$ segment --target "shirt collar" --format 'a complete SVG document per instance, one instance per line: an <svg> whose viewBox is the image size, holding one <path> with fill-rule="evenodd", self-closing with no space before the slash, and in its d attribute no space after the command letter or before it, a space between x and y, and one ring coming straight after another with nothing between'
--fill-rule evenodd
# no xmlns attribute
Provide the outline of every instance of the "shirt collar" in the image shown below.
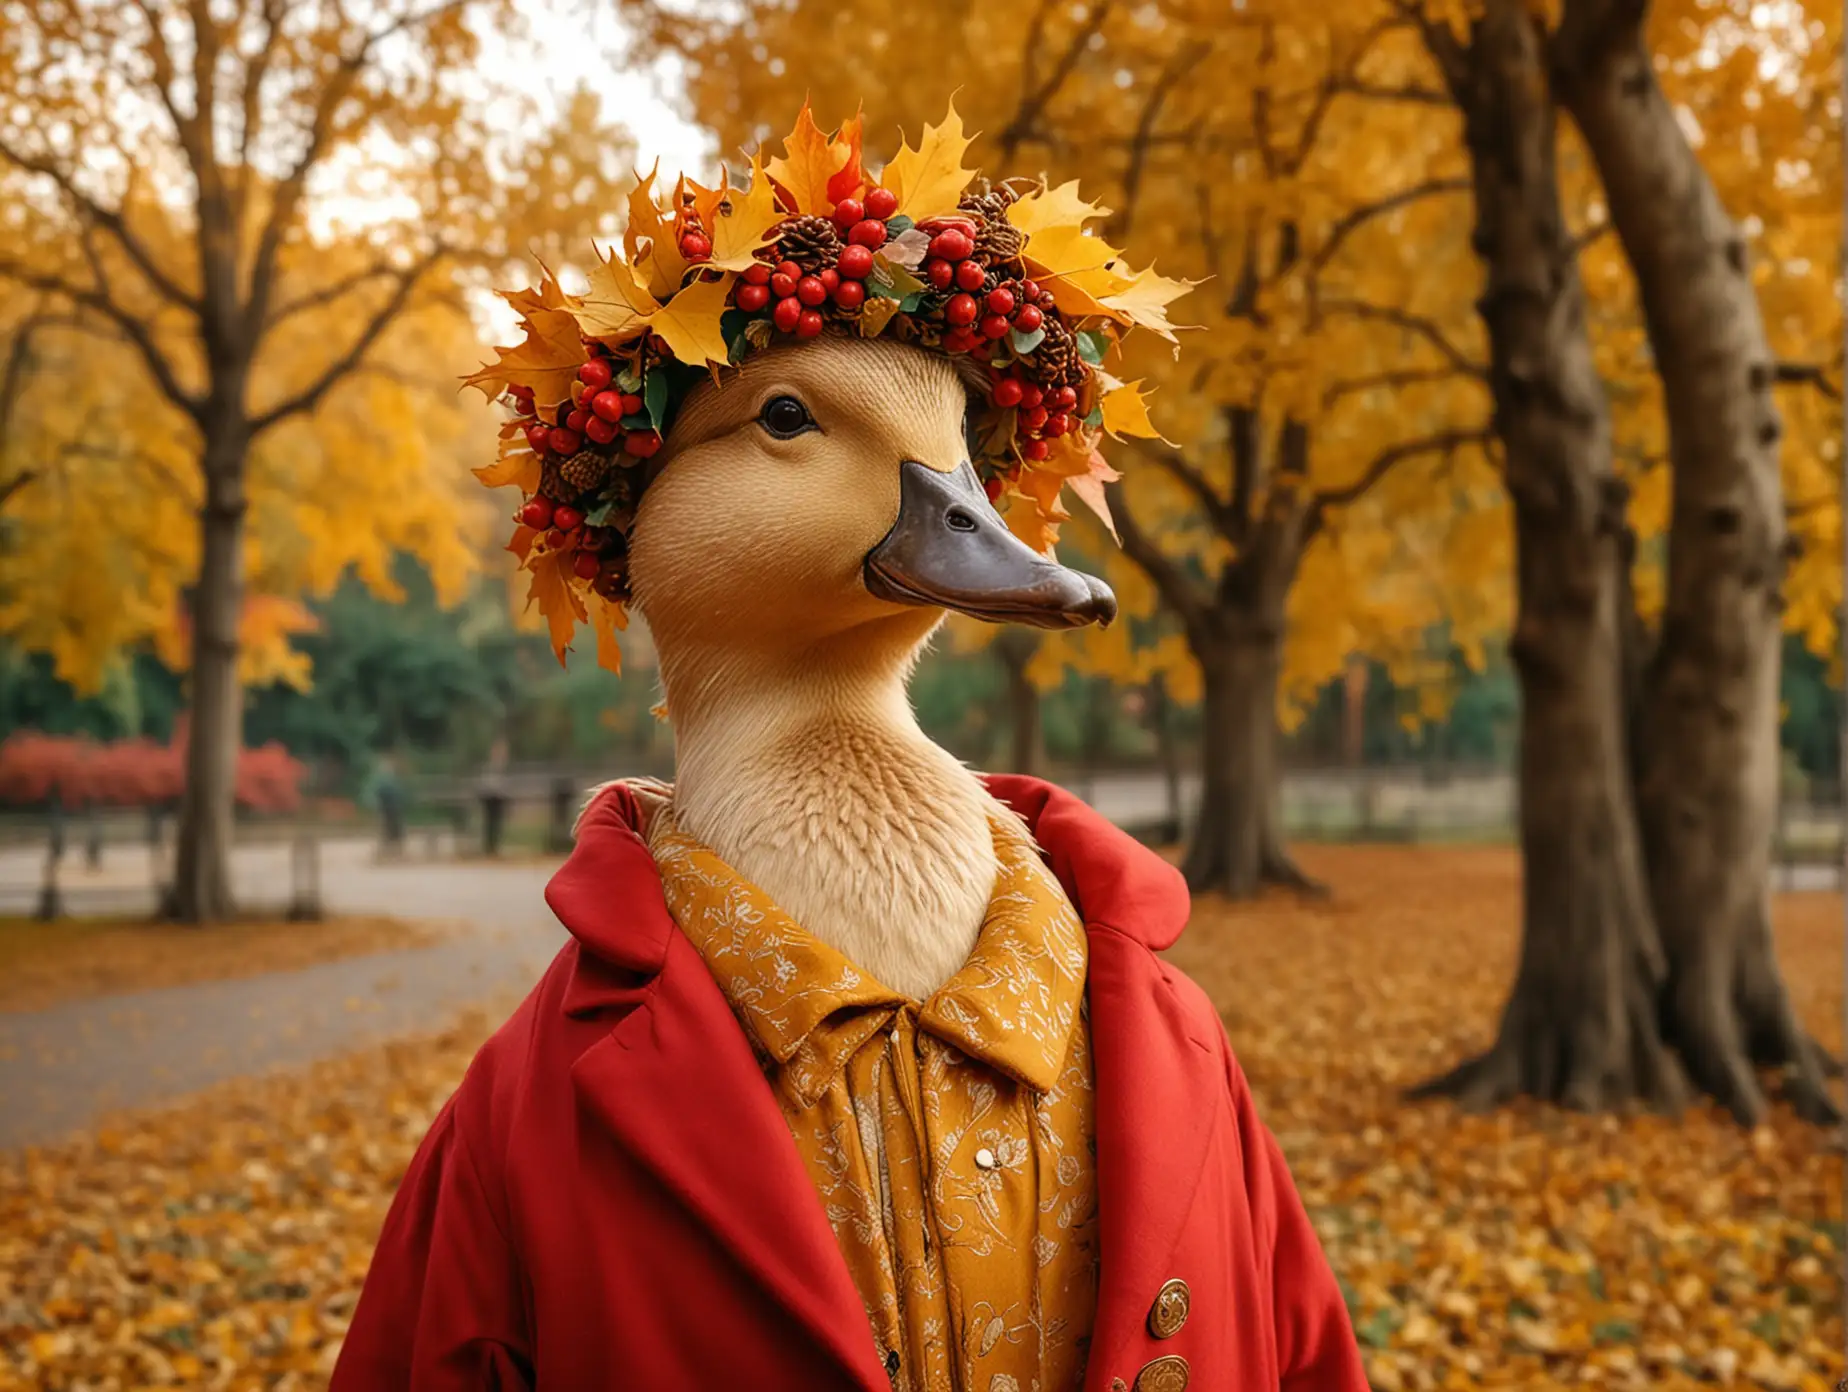
<svg viewBox="0 0 1848 1392"><path fill-rule="evenodd" d="M670 805L655 810L649 836L670 914L703 958L757 1051L774 1061L805 1106L818 1098L851 1056L910 1002L796 923L761 890L674 823ZM994 823L998 874L984 922L969 960L917 1012L921 1027L972 1057L1040 1092L1051 1090L1062 1070L1083 997L1087 960L1086 932L1060 886L1020 827Z"/></svg>

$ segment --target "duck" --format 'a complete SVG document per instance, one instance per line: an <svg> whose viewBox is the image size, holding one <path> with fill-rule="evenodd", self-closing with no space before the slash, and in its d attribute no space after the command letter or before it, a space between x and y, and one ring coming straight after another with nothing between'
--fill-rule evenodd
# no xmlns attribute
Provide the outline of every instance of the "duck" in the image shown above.
<svg viewBox="0 0 1848 1392"><path fill-rule="evenodd" d="M995 827L1027 831L973 771L922 731L908 697L908 678L949 613L1058 630L1112 621L1117 601L1106 582L1034 551L1010 532L974 473L969 426L974 381L950 358L902 342L830 336L772 348L688 395L656 461L629 534L629 573L635 604L649 627L675 740L674 782L650 789L651 805L671 805L673 819L812 934L893 990L924 1001L967 961L986 916L998 869Z"/></svg>

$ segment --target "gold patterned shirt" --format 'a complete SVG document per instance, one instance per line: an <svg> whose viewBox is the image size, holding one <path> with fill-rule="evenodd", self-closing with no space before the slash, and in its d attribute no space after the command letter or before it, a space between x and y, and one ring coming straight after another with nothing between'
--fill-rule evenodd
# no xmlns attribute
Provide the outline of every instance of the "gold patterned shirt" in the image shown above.
<svg viewBox="0 0 1848 1392"><path fill-rule="evenodd" d="M883 985L798 925L708 848L674 827L669 806L652 818L650 840L671 914L701 954L745 1030L766 1072L867 1310L880 1357L900 1392L1072 1392L1081 1385L1096 1299L1097 1239L1093 1152L1093 1078L1084 1000L1088 940L1059 884L1018 828L994 826L999 872L984 923L966 965L922 1004Z"/></svg>

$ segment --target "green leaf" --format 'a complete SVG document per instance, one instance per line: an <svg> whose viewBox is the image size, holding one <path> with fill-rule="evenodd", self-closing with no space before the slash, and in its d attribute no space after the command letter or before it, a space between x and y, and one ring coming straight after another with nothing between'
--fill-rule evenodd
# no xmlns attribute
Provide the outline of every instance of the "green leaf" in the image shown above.
<svg viewBox="0 0 1848 1392"><path fill-rule="evenodd" d="M648 417L656 431L664 431L669 392L669 383L664 372L653 372L647 376L644 397Z"/></svg>
<svg viewBox="0 0 1848 1392"><path fill-rule="evenodd" d="M1023 356L1031 354L1045 338L1045 329L1039 328L1028 334L1016 329L1010 330L1010 340L1016 352Z"/></svg>
<svg viewBox="0 0 1848 1392"><path fill-rule="evenodd" d="M872 268L864 282L868 294L901 301L916 295L920 296L926 290L926 286L902 267L896 265L877 255Z"/></svg>
<svg viewBox="0 0 1848 1392"><path fill-rule="evenodd" d="M1092 409L1083 419L1084 424L1091 427L1101 426L1103 414L1101 404Z"/></svg>
<svg viewBox="0 0 1848 1392"><path fill-rule="evenodd" d="M614 380L619 389L626 393L634 394L639 392L641 388L641 379L632 366L625 366L616 376Z"/></svg>
<svg viewBox="0 0 1848 1392"><path fill-rule="evenodd" d="M887 220L886 226L888 238L895 238L915 226L913 219L903 214L897 214Z"/></svg>
<svg viewBox="0 0 1848 1392"><path fill-rule="evenodd" d="M906 313L911 313L917 311L925 295L921 291L912 293L904 297L899 303L900 311Z"/></svg>
<svg viewBox="0 0 1848 1392"><path fill-rule="evenodd" d="M1634 1342L1637 1332L1634 1324L1624 1320L1611 1320L1602 1322L1593 1327L1592 1336L1595 1342L1602 1344Z"/></svg>
<svg viewBox="0 0 1848 1392"><path fill-rule="evenodd" d="M652 430L656 428L653 420L648 414L640 413L623 417L620 422L621 427L626 431Z"/></svg>
<svg viewBox="0 0 1848 1392"><path fill-rule="evenodd" d="M1077 331L1075 336L1078 350L1082 359L1089 364L1098 365L1102 363L1110 345L1110 338L1100 330L1086 329Z"/></svg>

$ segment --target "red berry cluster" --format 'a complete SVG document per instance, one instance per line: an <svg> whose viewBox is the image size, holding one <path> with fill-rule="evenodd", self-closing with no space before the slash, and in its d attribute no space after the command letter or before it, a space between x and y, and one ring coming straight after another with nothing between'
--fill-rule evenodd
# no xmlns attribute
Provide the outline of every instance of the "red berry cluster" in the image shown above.
<svg viewBox="0 0 1848 1392"><path fill-rule="evenodd" d="M830 303L849 315L863 306L867 293L863 282L874 266L874 252L887 243L887 221L896 211L897 199L889 190L874 187L863 199L843 198L833 210L832 221L846 241L833 266L809 275L796 261L784 259L771 264L760 261L746 269L734 291L734 304L750 314L769 308L775 328L803 339L820 335L825 323L822 307Z"/></svg>
<svg viewBox="0 0 1848 1392"><path fill-rule="evenodd" d="M1016 432L1022 440L1021 453L1025 459L1037 462L1047 458L1051 449L1050 441L1064 435L1076 426L1077 390L1070 385L1048 390L1010 371L994 374L989 398L996 407L1016 411Z"/></svg>
<svg viewBox="0 0 1848 1392"><path fill-rule="evenodd" d="M773 267L757 261L744 272L734 291L734 301L739 308L754 313L774 304L770 316L778 329L805 339L819 335L825 325L821 307L830 300L844 309L855 309L864 301L865 289L860 282L871 265L870 253L857 278L847 275L848 258L843 254L838 268L825 268L816 275L807 275L795 261L782 261Z"/></svg>
<svg viewBox="0 0 1848 1392"><path fill-rule="evenodd" d="M573 571L578 577L593 581L598 592L612 598L620 597L626 578L627 541L622 532L614 528L586 525L584 512L580 508L536 495L526 502L518 515L521 523L543 534L545 547L554 552L565 552L571 554Z"/></svg>
<svg viewBox="0 0 1848 1392"><path fill-rule="evenodd" d="M614 385L614 372L607 358L594 356L579 368L577 375L584 388L576 402L562 405L558 421L553 425L536 416L530 389L512 388L519 411L536 417L525 427L528 441L535 452L568 458L584 448L586 439L597 446L620 445L622 452L643 460L654 455L661 446L661 436L650 427L623 427L622 421L636 417L645 409L641 395L623 392Z"/></svg>

